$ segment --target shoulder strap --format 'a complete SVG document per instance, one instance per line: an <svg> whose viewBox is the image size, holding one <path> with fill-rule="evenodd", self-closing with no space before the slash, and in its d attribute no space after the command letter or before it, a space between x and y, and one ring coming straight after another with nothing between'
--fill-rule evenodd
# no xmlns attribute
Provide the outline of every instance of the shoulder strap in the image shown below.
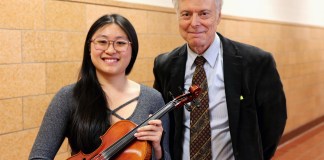
<svg viewBox="0 0 324 160"><path fill-rule="evenodd" d="M129 104L134 101L138 100L139 96L138 96L134 98L121 105L113 110L111 110L111 114L122 120L126 120L125 119L116 113L116 112Z"/></svg>

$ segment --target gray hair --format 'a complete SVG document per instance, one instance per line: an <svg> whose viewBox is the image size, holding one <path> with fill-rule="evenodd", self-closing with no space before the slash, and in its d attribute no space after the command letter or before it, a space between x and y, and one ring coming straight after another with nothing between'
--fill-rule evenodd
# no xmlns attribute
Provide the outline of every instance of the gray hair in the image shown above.
<svg viewBox="0 0 324 160"><path fill-rule="evenodd" d="M223 0L215 0L216 4L217 11L220 12L222 8ZM174 7L176 10L177 12L178 10L178 6L179 8L178 3L179 0L172 0L172 2L174 6Z"/></svg>

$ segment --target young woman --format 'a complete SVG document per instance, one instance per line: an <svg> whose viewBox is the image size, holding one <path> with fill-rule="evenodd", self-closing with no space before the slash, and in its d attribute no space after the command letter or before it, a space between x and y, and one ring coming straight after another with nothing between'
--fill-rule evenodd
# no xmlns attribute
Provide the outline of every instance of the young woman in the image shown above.
<svg viewBox="0 0 324 160"><path fill-rule="evenodd" d="M133 66L137 56L138 48L138 44L137 35L131 23L125 18L117 14L105 15L98 19L91 27L87 35L84 47L84 54L81 69L78 80L76 83L64 87L56 94L48 108L29 157L29 159L53 159L66 136L67 137L72 151L72 155L76 154L81 151L87 154L92 153L101 145L102 141L100 138L114 123L124 119L132 121L138 125L163 106L164 102L160 93L149 87L137 83L127 78ZM138 140L146 140L151 142L152 150L152 159L169 159L168 137L169 121L167 114L160 120L151 120L148 125L139 128L135 135Z"/></svg>

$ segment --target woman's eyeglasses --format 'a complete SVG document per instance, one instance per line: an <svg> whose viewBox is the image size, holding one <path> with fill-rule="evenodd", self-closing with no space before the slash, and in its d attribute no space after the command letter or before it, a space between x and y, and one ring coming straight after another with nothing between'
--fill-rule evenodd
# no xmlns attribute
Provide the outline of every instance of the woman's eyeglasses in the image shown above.
<svg viewBox="0 0 324 160"><path fill-rule="evenodd" d="M126 40L121 39L113 41L110 41L104 38L98 37L100 38L96 38L90 41L94 43L94 47L96 50L100 50L104 51L108 49L109 45L112 44L114 49L117 51L122 52L127 51L129 44L131 44L131 42Z"/></svg>

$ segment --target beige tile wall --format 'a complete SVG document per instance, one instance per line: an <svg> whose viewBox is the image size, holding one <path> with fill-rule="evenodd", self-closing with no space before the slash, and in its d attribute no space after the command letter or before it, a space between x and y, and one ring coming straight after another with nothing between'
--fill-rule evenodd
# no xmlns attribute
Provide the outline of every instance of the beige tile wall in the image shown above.
<svg viewBox="0 0 324 160"><path fill-rule="evenodd" d="M45 111L54 94L63 86L75 82L82 58L83 44L87 30L95 19L105 13L119 13L129 18L138 32L140 47L138 58L130 78L150 86L152 85L154 78L152 73L153 59L158 53L166 52L183 43L178 33L177 23L173 9L164 8L110 1L100 0L58 1L54 0L12 0L0 2L0 131L0 159L27 159ZM324 28L274 22L262 20L248 19L237 17L224 16L218 30L222 34L232 39L258 46L271 52L274 56L286 90L289 117L285 133L290 132L302 125L324 115L324 60ZM56 159L66 159L69 155L67 142L65 141L57 155Z"/></svg>

